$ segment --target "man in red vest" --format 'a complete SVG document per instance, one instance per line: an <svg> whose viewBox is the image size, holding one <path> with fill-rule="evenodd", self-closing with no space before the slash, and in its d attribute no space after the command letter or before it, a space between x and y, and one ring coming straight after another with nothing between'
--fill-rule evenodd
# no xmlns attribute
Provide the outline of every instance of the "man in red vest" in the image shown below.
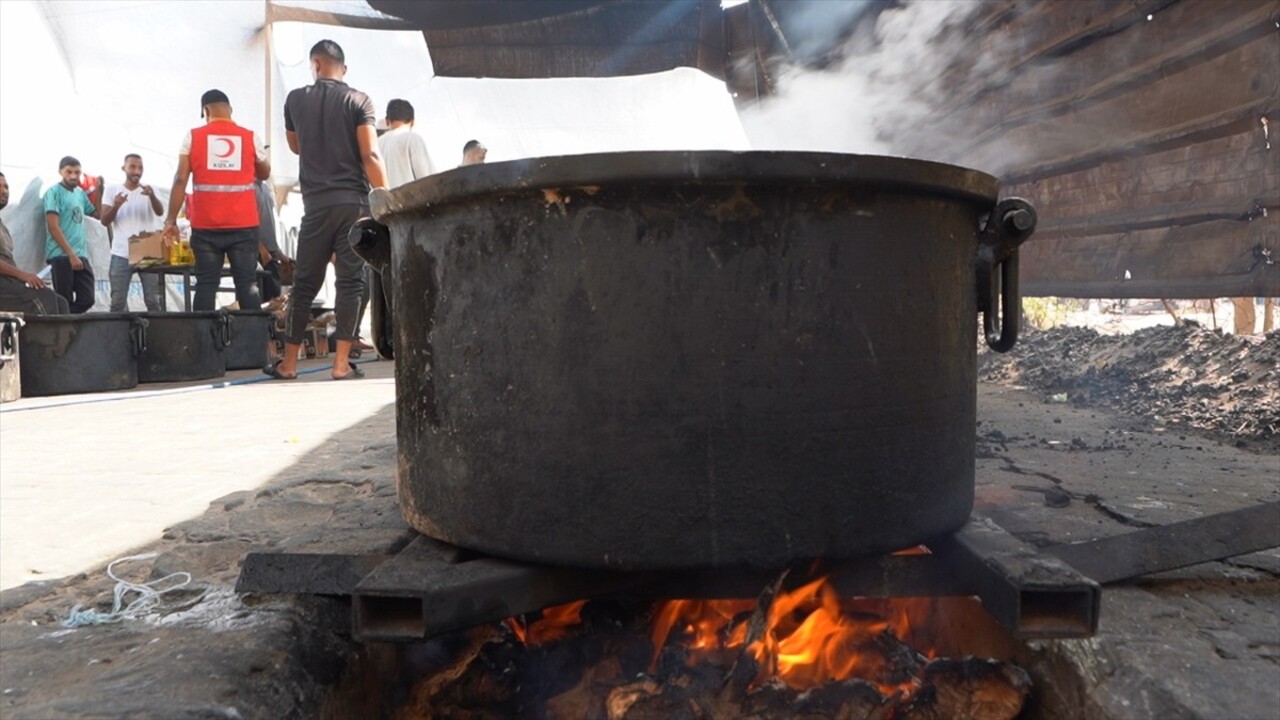
<svg viewBox="0 0 1280 720"><path fill-rule="evenodd" d="M256 283L259 217L254 181L270 177L270 165L264 144L255 133L234 123L231 118L231 106L225 93L217 89L207 91L201 98L202 114L207 124L189 131L181 147L165 224L165 236L169 243L177 239L176 219L184 200L188 179L193 178L192 201L188 207L188 219L192 227L191 241L197 281L193 305L195 311L213 311L225 256L229 262L240 309L259 310L261 302Z"/></svg>

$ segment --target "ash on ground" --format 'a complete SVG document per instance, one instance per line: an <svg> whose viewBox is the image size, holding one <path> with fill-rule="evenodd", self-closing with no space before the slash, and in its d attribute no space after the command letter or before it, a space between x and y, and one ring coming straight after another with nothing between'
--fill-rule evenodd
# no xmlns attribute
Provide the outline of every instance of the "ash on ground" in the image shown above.
<svg viewBox="0 0 1280 720"><path fill-rule="evenodd" d="M1280 453L1280 330L1264 335L1230 335L1192 323L1148 327L1128 334L1108 335L1084 327L1059 327L1042 331L1028 329L1012 350L1004 355L983 349L978 356L979 379L989 383L1023 386L1043 394L1047 401L1114 409L1150 422L1152 426L1191 431L1264 453Z"/></svg>

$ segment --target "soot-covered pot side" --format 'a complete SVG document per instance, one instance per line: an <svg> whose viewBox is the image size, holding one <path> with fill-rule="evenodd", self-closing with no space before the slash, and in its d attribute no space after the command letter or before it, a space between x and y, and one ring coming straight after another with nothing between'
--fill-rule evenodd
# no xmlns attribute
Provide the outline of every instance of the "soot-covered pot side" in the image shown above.
<svg viewBox="0 0 1280 720"><path fill-rule="evenodd" d="M1017 333L1016 248L1034 229L1034 210L1018 199L997 202L996 179L965 168L893 158L809 153L668 152L546 158L457 169L373 197L376 222L352 232L360 252L381 271L391 309L375 308L379 347L396 358L399 495L405 518L425 535L495 555L555 564L643 569L779 565L809 557L841 558L909 546L960 527L973 502L977 316L981 310L991 346L1007 350Z"/></svg>

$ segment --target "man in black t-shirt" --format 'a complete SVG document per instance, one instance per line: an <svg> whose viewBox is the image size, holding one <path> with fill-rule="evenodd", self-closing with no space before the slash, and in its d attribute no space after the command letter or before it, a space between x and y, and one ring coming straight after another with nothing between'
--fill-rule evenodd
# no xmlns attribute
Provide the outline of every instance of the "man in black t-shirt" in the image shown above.
<svg viewBox="0 0 1280 720"><path fill-rule="evenodd" d="M299 155L299 176L304 209L297 245L294 283L287 308L284 357L263 371L279 380L296 378L297 352L310 321L310 306L321 286L331 257L336 271L335 290L336 344L331 375L336 380L361 377L363 373L349 362L353 342L358 338L358 313L361 302L363 261L357 256L347 240L348 229L358 218L369 215L368 194L372 188L387 188L386 172L378 152L374 106L369 97L345 84L345 57L341 48L331 40L321 40L311 49L310 58L315 83L292 91L286 99L284 114L289 148Z"/></svg>

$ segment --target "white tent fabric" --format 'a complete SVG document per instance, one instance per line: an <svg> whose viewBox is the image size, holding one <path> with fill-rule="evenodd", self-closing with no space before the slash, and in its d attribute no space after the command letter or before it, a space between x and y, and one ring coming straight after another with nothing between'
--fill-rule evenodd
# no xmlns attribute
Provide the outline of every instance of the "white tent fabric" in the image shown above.
<svg viewBox="0 0 1280 720"><path fill-rule="evenodd" d="M43 218L38 203L43 189L57 181L57 162L64 154L79 157L86 172L120 182L123 155L137 151L146 161L144 180L166 198L176 164L177 147L186 131L200 124L199 95L215 87L229 94L237 122L270 136L274 181L279 189L294 186L297 162L285 143L282 109L288 90L311 83L307 51L321 37L336 40L347 52L348 83L370 95L381 117L390 98L407 98L417 109L416 130L424 136L437 172L457 166L464 141L477 137L489 147L489 162L537 156L650 149L747 149L748 142L724 84L698 71L684 68L652 75L604 79L514 80L435 78L421 32L357 28L291 21L265 22L268 17L295 17L290 10L346 15L368 25L395 25L359 0L276 0L274 9L264 0L5 0L0 3L0 164L14 195L1 217L14 233L18 262L29 271L43 269ZM106 231L90 220L91 261L99 280L99 310L106 310L107 266ZM301 210L291 201L280 210L285 227L297 227ZM131 293L131 307L140 307L140 293Z"/></svg>

